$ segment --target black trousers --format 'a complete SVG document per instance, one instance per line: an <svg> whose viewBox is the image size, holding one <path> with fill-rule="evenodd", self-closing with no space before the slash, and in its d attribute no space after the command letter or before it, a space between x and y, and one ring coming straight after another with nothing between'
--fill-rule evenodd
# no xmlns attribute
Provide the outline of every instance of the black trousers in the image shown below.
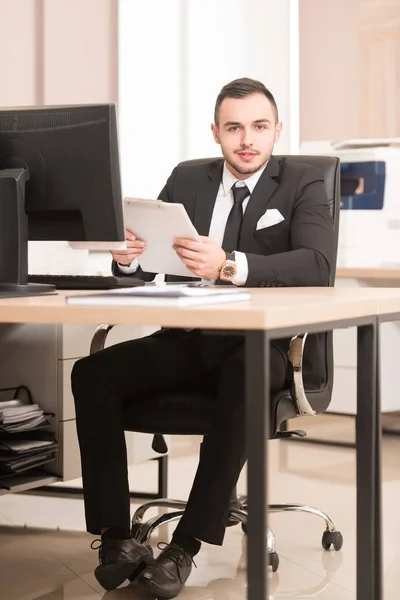
<svg viewBox="0 0 400 600"><path fill-rule="evenodd" d="M230 497L246 459L245 450L244 342L242 336L203 335L200 331L162 330L150 336L115 345L76 362L72 374L72 389L75 401L77 427L81 456L85 510L87 530L96 535L105 527L130 527L130 502L122 406L124 402L142 402L145 394L172 391L210 391L217 396L217 408L213 424L203 443L202 452L185 513L178 526L179 532L213 544L222 545L228 516ZM271 347L271 392L283 390L286 380L286 359L279 349Z"/></svg>

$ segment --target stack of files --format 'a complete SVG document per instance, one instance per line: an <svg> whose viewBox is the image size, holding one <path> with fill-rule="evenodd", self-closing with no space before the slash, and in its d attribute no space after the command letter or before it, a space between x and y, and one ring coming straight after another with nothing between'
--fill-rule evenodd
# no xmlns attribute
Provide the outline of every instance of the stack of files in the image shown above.
<svg viewBox="0 0 400 600"><path fill-rule="evenodd" d="M49 424L49 415L45 414L43 410L41 410L38 404L27 404L16 406L2 407L0 402L0 432L9 433L16 433L26 431L31 431L37 429L41 429Z"/></svg>
<svg viewBox="0 0 400 600"><path fill-rule="evenodd" d="M87 295L68 296L65 301L70 305L93 305L116 306L145 306L178 307L245 301L252 299L249 290L228 286L214 286L186 285L176 285L144 286L140 287L110 290L106 292Z"/></svg>
<svg viewBox="0 0 400 600"><path fill-rule="evenodd" d="M0 440L0 478L18 474L25 471L38 467L54 459L58 448L58 444L52 434L31 434L30 437L27 433L23 436L17 435Z"/></svg>

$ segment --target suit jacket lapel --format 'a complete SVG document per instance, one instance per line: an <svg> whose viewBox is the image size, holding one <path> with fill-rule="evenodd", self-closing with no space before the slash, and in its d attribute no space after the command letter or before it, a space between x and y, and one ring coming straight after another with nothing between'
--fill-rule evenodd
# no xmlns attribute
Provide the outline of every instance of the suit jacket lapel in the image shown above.
<svg viewBox="0 0 400 600"><path fill-rule="evenodd" d="M241 241L245 241L251 239L256 228L257 221L266 210L267 206L271 199L279 184L277 180L280 170L280 165L278 160L272 155L268 164L255 187L251 196L243 218L243 222L241 230Z"/></svg>
<svg viewBox="0 0 400 600"><path fill-rule="evenodd" d="M223 160L221 159L211 165L208 172L203 185L197 194L194 215L194 225L200 235L208 236L214 207L219 188L222 178Z"/></svg>

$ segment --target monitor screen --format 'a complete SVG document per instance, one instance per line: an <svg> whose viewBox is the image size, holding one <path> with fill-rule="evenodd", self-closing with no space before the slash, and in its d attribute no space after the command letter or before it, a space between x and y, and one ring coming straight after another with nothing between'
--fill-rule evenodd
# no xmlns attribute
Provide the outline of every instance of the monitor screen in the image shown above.
<svg viewBox="0 0 400 600"><path fill-rule="evenodd" d="M71 106L14 108L0 109L0 294L27 294L46 293L46 287L28 283L28 241L67 241L76 247L111 249L125 246L125 239L115 105Z"/></svg>
<svg viewBox="0 0 400 600"><path fill-rule="evenodd" d="M0 169L27 169L29 178L25 187L25 208L28 219L28 240L96 242L116 242L125 240L124 230L115 105L93 105L89 106L74 106L6 109L0 109Z"/></svg>

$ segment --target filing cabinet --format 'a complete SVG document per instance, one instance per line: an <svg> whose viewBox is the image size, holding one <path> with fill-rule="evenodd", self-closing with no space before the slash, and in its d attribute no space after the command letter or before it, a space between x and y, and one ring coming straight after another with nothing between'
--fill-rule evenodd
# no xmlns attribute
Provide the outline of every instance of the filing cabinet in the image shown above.
<svg viewBox="0 0 400 600"><path fill-rule="evenodd" d="M41 324L0 324L0 387L9 387L23 384L29 387L35 401L46 411L54 414L51 427L59 442L59 452L56 460L46 466L46 470L58 476L64 481L80 478L80 460L75 421L75 410L70 383L71 371L76 360L87 355L95 329L95 325L81 325L67 324L63 325ZM151 449L152 436L138 433L126 432L128 459L129 465L160 456ZM119 326L110 331L107 343L109 345L150 334L157 328Z"/></svg>

